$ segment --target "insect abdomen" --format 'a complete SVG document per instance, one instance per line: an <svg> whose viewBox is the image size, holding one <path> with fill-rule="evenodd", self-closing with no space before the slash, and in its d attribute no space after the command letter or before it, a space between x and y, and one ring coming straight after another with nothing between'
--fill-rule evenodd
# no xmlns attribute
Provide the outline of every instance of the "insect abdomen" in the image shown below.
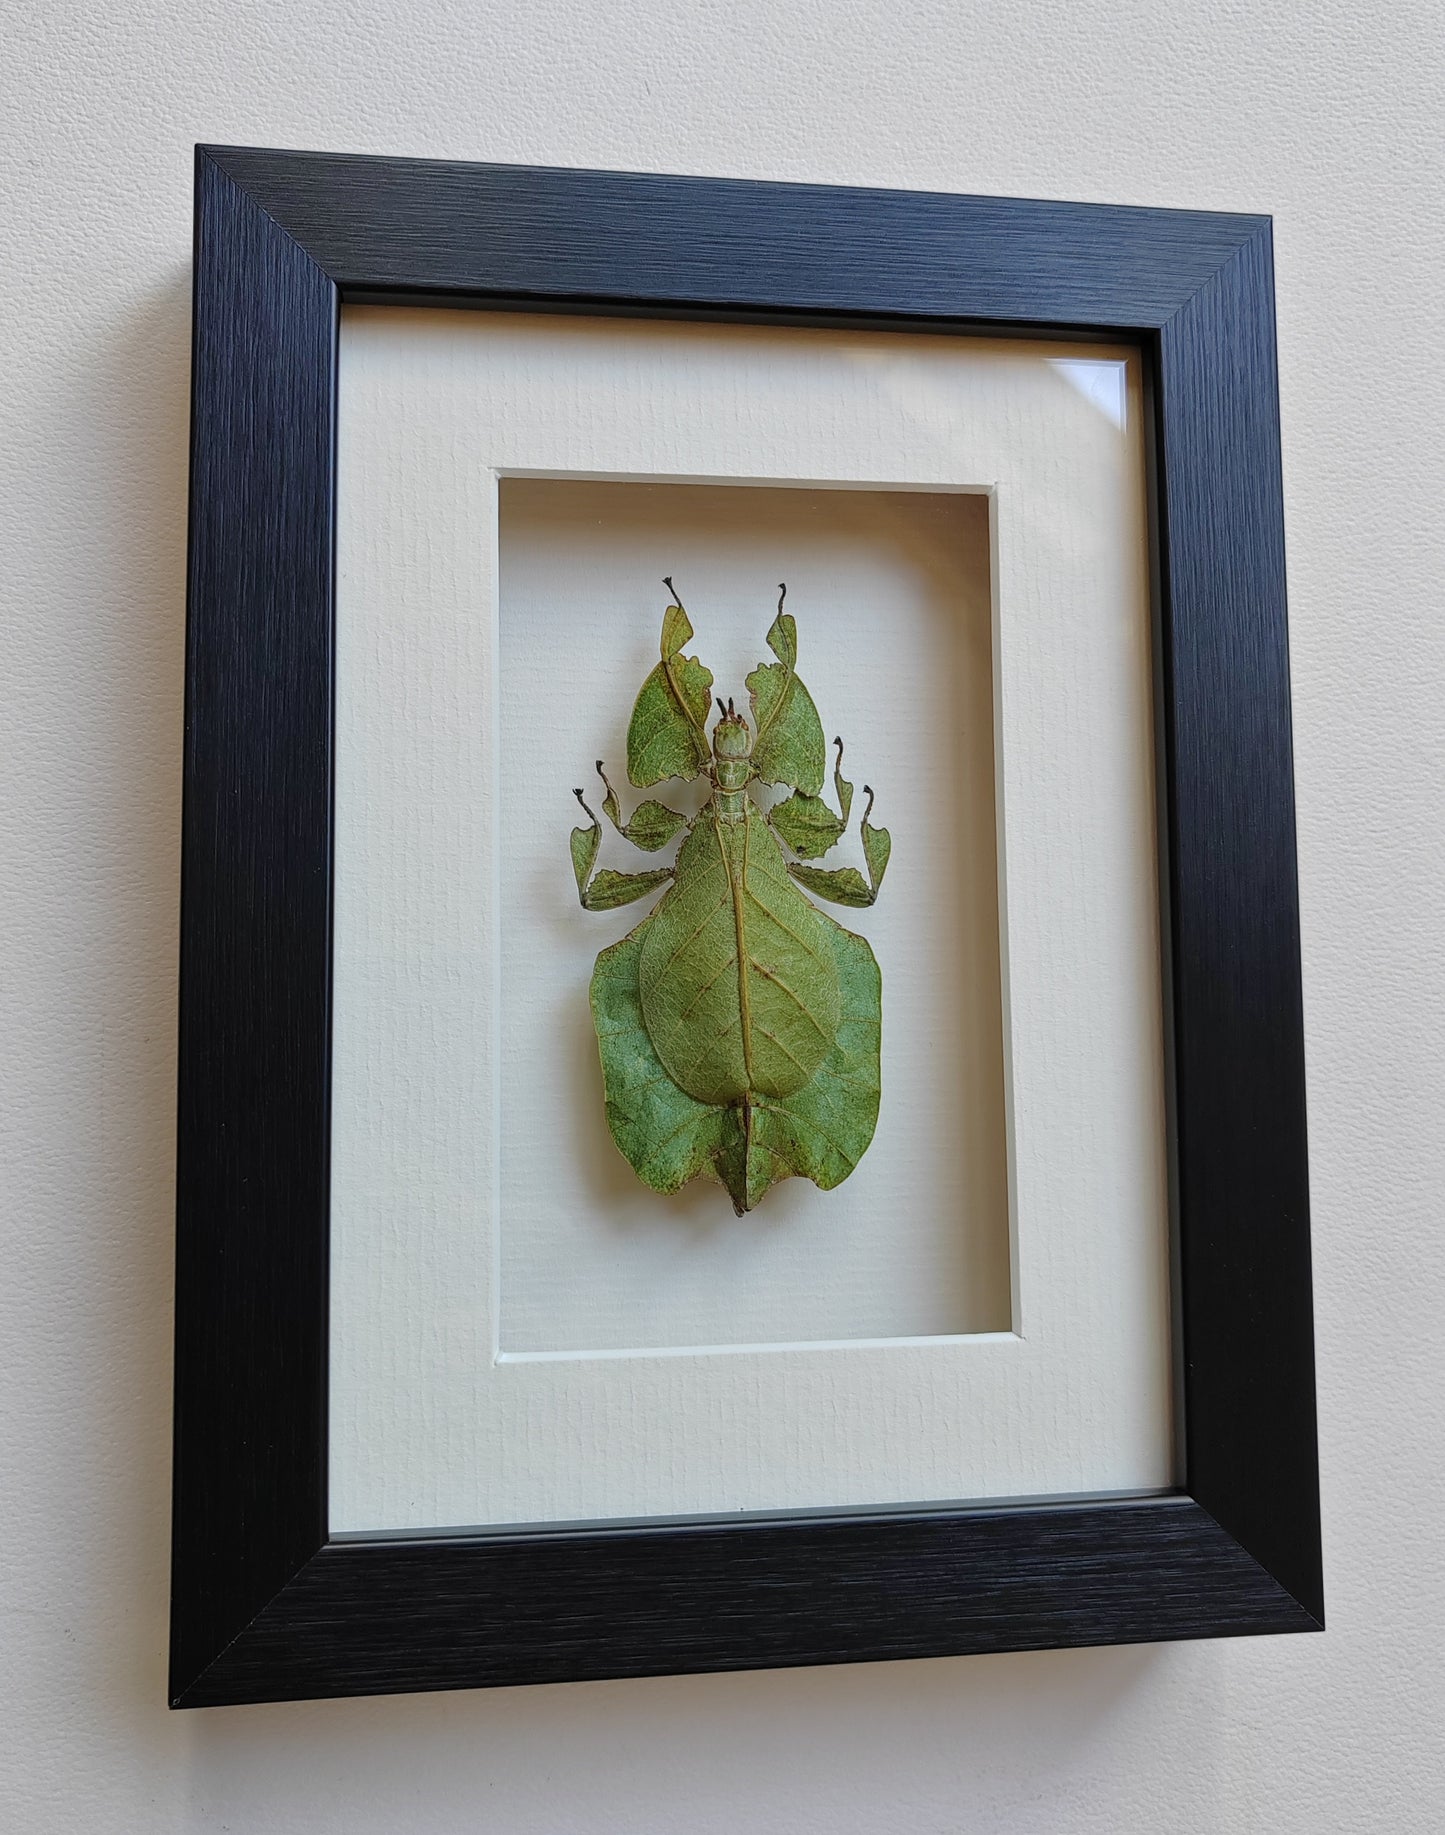
<svg viewBox="0 0 1445 1835"><path fill-rule="evenodd" d="M839 1022L840 996L835 953L825 920L790 879L777 841L755 808L740 822L720 822L710 812L697 822L679 854L674 883L646 927L639 967L639 991L648 1034L669 1077L688 1094L705 1103L737 1103L748 1097L788 1097L808 1083L833 1046Z"/></svg>

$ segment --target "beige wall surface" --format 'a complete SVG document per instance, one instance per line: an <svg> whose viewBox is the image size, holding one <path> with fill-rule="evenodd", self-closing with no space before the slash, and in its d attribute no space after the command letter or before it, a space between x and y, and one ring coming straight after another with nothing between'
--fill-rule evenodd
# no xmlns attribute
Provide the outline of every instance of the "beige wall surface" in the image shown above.
<svg viewBox="0 0 1445 1835"><path fill-rule="evenodd" d="M1435 0L8 0L0 19L0 1825L27 1834L1436 1831L1445 1826L1445 29ZM1330 1629L1324 1636L168 1714L163 1705L191 144L195 139L1264 211L1276 216Z"/></svg>

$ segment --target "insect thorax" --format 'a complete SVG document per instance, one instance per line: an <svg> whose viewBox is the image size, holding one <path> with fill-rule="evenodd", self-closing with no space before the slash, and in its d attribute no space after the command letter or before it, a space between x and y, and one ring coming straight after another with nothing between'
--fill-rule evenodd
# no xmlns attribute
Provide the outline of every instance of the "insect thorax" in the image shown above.
<svg viewBox="0 0 1445 1835"><path fill-rule="evenodd" d="M719 813L726 817L736 817L743 812L742 793L753 774L751 758L752 738L746 719L734 712L730 704L717 724L711 737L714 757L713 776L719 792Z"/></svg>

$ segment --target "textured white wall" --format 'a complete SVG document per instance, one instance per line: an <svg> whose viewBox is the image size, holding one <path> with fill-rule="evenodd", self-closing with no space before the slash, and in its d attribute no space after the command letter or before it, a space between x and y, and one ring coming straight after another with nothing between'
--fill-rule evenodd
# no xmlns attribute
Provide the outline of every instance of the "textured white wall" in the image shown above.
<svg viewBox="0 0 1445 1835"><path fill-rule="evenodd" d="M9 0L0 32L0 589L4 594L0 920L3 1169L0 1824L31 1832L389 1832L954 1831L1061 1832L1438 1830L1445 1825L1440 1194L1445 1163L1442 517L1445 34L1436 0L1363 8L1338 0L1071 0L837 0L399 5L396 0L129 0L124 6ZM1262 210L1276 213L1316 1233L1329 1634L1300 1638L167 1715L161 1704L166 1576L172 1115L191 141L203 139Z"/></svg>

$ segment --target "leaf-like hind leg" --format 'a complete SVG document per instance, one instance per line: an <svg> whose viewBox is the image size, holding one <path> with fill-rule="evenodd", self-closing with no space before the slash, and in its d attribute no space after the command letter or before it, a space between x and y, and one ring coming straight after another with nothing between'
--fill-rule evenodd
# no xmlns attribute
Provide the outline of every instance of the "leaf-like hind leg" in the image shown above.
<svg viewBox="0 0 1445 1835"><path fill-rule="evenodd" d="M673 868L654 869L640 874L622 874L609 869L594 872L601 842L601 827L598 819L586 803L581 789L573 791L590 821L590 826L573 828L570 838L570 850L581 903L589 911L608 910L629 904L653 891L673 877Z"/></svg>
<svg viewBox="0 0 1445 1835"><path fill-rule="evenodd" d="M873 828L870 819L874 803L874 793L870 786L864 785L868 801L861 823L861 835L868 878L866 882L856 868L850 867L830 870L790 863L788 869L791 876L807 890L831 902L855 908L871 906L876 900L886 869L891 850L891 838L887 829Z"/></svg>

